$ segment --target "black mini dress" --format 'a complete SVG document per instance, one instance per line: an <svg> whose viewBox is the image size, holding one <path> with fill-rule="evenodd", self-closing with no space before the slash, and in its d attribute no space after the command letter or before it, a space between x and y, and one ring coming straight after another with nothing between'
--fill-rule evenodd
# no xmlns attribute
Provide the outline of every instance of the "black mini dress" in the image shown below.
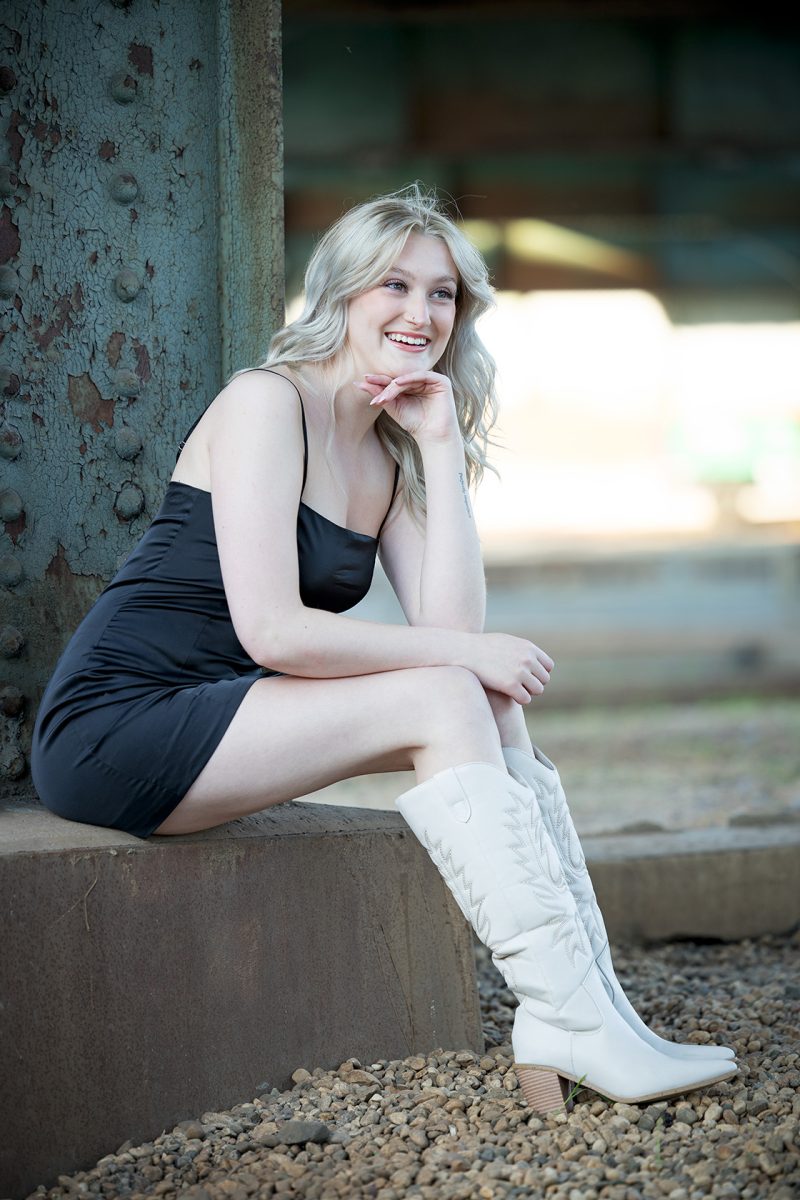
<svg viewBox="0 0 800 1200"><path fill-rule="evenodd" d="M210 491L172 481L150 528L76 630L59 661L42 699L33 735L31 762L33 781L43 805L64 818L148 837L179 803L210 758L253 682L280 672L258 666L243 648L234 631L223 583L215 535ZM358 603L370 588L382 523L376 538L342 527L299 501L297 523L300 595L305 606L341 613ZM308 465L308 435L300 396L304 444L304 488ZM392 500L399 480L396 467Z"/></svg>

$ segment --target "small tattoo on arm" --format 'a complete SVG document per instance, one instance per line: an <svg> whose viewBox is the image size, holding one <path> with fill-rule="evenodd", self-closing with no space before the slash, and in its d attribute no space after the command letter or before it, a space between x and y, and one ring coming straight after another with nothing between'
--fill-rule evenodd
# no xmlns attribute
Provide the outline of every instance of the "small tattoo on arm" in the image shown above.
<svg viewBox="0 0 800 1200"><path fill-rule="evenodd" d="M470 506L468 493L463 474L459 472L458 477L460 483L466 510L469 517L472 518L472 511Z"/></svg>

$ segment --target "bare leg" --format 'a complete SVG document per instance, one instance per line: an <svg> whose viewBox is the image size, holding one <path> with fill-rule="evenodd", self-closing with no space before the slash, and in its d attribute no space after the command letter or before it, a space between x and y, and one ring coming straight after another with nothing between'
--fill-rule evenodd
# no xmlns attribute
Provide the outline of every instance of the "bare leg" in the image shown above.
<svg viewBox="0 0 800 1200"><path fill-rule="evenodd" d="M531 740L526 725L523 706L516 701L502 693L486 688L486 693L497 727L502 747L518 749L532 755L533 751Z"/></svg>
<svg viewBox="0 0 800 1200"><path fill-rule="evenodd" d="M180 803L155 832L159 834L183 834L207 828L308 793L349 777L373 772L415 770L419 783L445 768L474 760L505 768L498 731L487 696L476 675L457 667L416 668L329 680L285 676L257 681L247 694L214 754Z"/></svg>

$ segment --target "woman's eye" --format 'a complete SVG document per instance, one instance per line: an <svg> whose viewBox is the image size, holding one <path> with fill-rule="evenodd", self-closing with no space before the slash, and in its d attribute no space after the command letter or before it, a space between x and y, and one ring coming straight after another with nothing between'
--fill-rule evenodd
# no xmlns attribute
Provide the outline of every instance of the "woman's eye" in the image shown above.
<svg viewBox="0 0 800 1200"><path fill-rule="evenodd" d="M455 296L453 292L446 288L442 288L436 290L435 294L438 298L446 300L454 300Z"/></svg>
<svg viewBox="0 0 800 1200"><path fill-rule="evenodd" d="M384 286L395 289L404 289L405 285L403 281L395 279L392 279L385 282Z"/></svg>

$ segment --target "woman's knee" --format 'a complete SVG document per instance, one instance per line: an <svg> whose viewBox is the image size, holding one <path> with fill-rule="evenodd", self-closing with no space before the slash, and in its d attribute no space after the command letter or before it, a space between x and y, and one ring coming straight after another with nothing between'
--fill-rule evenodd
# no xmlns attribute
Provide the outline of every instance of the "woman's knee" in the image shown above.
<svg viewBox="0 0 800 1200"><path fill-rule="evenodd" d="M462 721L467 714L480 718L492 719L492 715L485 689L476 675L468 669L457 666L421 667L413 671L415 700L428 719L436 720L454 716Z"/></svg>

